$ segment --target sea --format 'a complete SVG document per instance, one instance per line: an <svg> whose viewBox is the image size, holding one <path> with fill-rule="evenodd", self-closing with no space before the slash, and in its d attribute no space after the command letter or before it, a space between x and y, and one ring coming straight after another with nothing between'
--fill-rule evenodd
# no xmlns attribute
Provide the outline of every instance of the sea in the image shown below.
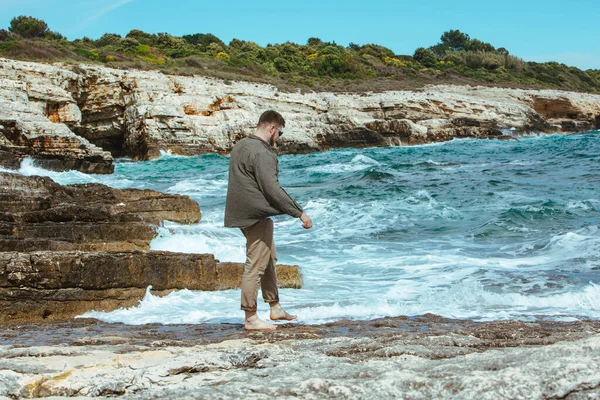
<svg viewBox="0 0 600 400"><path fill-rule="evenodd" d="M304 283L302 289L280 289L281 303L288 312L298 315L297 324L319 324L343 320L361 320L392 316L414 316L431 313L445 317L481 321L513 319L571 321L600 318L600 130L583 133L522 136L514 140L457 139L447 142L417 146L334 150L302 155L280 155L280 183L313 219L314 228L303 230L300 220L287 216L274 216L278 263L300 265ZM245 242L240 230L223 227L229 157L220 155L178 156L163 152L160 158L145 162L117 159L113 175L88 175L76 171L58 172L43 170L28 159L17 173L48 176L61 184L98 182L115 188L141 188L189 196L200 204L203 220L191 226L166 221L151 244L151 249L190 253L212 253L221 261L245 262ZM137 306L109 312L93 311L80 315L109 322L178 324L241 323L240 290L205 292L184 289L163 297L154 296L150 286ZM268 317L268 305L259 300L259 317Z"/></svg>

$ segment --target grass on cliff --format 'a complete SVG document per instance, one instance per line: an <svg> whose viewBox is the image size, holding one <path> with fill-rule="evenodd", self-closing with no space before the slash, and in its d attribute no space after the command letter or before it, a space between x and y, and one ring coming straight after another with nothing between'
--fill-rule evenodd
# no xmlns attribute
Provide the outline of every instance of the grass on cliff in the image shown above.
<svg viewBox="0 0 600 400"><path fill-rule="evenodd" d="M351 43L347 46L312 38L304 45L289 42L262 47L252 42L234 39L228 45L212 34L196 34L177 37L165 33L151 34L138 30L132 30L124 37L114 34L106 34L96 40L85 38L69 41L58 33L47 30L35 37L23 37L12 24L8 31L0 29L0 57L32 61L103 64L108 67L127 69L158 70L167 74L212 76L226 80L240 80L274 84L283 90L372 91L418 89L428 84L475 84L492 86L530 88L551 88L594 93L600 93L600 70L583 70L554 62L542 63L526 62L509 54L508 50L474 39L456 29L443 33L439 43L429 47L416 49L413 55L398 55L388 48L374 44L358 45Z"/></svg>

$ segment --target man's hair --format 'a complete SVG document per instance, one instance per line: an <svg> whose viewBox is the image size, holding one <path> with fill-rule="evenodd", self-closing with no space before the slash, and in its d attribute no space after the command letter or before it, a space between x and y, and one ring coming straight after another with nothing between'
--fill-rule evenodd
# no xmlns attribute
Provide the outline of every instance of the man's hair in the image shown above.
<svg viewBox="0 0 600 400"><path fill-rule="evenodd" d="M273 110L270 110L263 112L259 119L257 126L258 127L262 125L270 124L274 124L283 127L285 127L285 121L283 117L277 112Z"/></svg>

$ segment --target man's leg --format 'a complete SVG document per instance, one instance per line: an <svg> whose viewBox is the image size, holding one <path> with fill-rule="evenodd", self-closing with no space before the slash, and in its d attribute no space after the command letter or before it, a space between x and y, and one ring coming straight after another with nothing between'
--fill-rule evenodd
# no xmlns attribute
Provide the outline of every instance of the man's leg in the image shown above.
<svg viewBox="0 0 600 400"><path fill-rule="evenodd" d="M270 316L270 320L293 320L297 318L295 315L291 315L284 311L279 302L279 298L276 271L276 263L277 259L276 250L273 234L274 228L273 220L269 219L265 228L265 242L266 244L270 243L270 254L271 256L264 274L261 279L261 289L264 301L270 304L271 309Z"/></svg>
<svg viewBox="0 0 600 400"><path fill-rule="evenodd" d="M262 282L265 272L271 261L272 231L272 220L268 218L242 230L247 242L246 245L246 262L242 279L241 292L241 309L245 311L246 315L245 322L245 329L250 330L271 330L277 327L262 320L256 315L258 286Z"/></svg>

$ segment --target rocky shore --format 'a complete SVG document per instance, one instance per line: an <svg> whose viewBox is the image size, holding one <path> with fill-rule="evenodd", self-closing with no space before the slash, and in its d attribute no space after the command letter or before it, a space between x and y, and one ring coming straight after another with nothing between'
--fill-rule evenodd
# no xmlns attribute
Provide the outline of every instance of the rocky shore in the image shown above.
<svg viewBox="0 0 600 400"><path fill-rule="evenodd" d="M240 325L152 325L130 326L82 319L67 323L0 324L0 398L38 398L54 396L64 397L145 399L150 398L186 399L191 398L337 398L360 399L380 398L441 399L587 399L600 397L600 321L530 323L513 321L482 323L427 315L413 318L402 317L365 321L346 321L318 326L287 324L270 333L245 333Z"/></svg>
<svg viewBox="0 0 600 400"><path fill-rule="evenodd" d="M128 326L72 317L90 310L110 310L137 305L151 285L154 295L163 295L179 289L214 290L239 288L243 264L219 262L212 254L185 254L149 250L157 228L166 220L191 225L201 221L200 206L188 197L134 189L119 190L95 184L61 186L50 179L0 172L0 399L78 396L140 398L328 398L569 399L600 398L600 321L559 322L478 322L446 319L432 315L342 322L316 326L289 323L270 333L244 333L241 324L161 325ZM0 59L0 168L17 169L27 156L43 168L106 174L114 172L113 156L145 161L160 156L162 151L186 155L229 152L236 141L251 131L258 114L269 107L279 110L288 121L279 150L283 153L303 153L345 147L397 146L445 141L457 138L508 139L531 132L572 132L600 129L600 96L552 90L527 90L458 86L432 86L420 91L370 93L288 93L269 85L195 77L170 76L155 72L118 70L92 65L43 64ZM303 280L299 266L277 265L280 287L300 288Z"/></svg>
<svg viewBox="0 0 600 400"><path fill-rule="evenodd" d="M528 90L462 86L431 86L419 91L392 91L377 93L285 93L270 85L227 81L202 77L172 76L150 71L118 70L92 65L46 64L0 59L0 166L15 168L24 157L33 157L42 167L59 170L72 169L93 173L112 173L112 157L126 156L136 160L154 159L163 151L186 155L229 152L234 143L253 129L258 114L268 108L278 109L288 122L280 146L281 153L303 153L338 148L406 145L445 141L455 138L509 138L513 135L534 132L577 132L600 128L600 95L550 90Z"/></svg>
<svg viewBox="0 0 600 400"><path fill-rule="evenodd" d="M170 195L150 190L125 189L120 190L97 184L61 186L48 178L0 172L0 321L29 321L66 319L91 310L113 310L136 305L144 296L147 287L152 286L153 294L161 296L178 289L201 290L221 290L239 287L244 266L239 263L221 263L211 254L186 254L150 250L150 242L156 235L156 228L166 220L187 224L197 223L202 217L197 203L186 196ZM298 266L277 265L281 287L302 287L302 278Z"/></svg>

